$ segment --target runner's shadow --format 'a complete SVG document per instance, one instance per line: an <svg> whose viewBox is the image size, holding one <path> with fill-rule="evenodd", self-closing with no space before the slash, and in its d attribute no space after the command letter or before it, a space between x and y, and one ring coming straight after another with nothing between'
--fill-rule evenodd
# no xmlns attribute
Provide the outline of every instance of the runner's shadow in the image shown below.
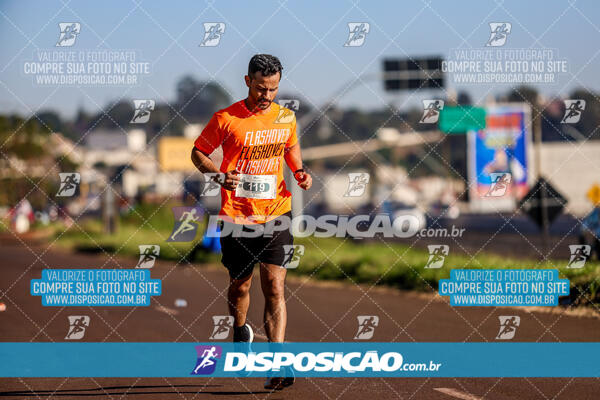
<svg viewBox="0 0 600 400"><path fill-rule="evenodd" d="M224 385L135 385L133 386L109 386L86 389L41 390L10 391L4 392L0 392L0 397L16 396L21 397L37 397L47 395L59 397L72 396L79 397L117 395L142 395L147 394L151 395L162 394L194 394L223 395L229 396L234 395L251 395L272 393L269 391L255 391L235 392L229 391L225 392L217 391L204 391L203 388L217 388ZM163 389L170 388L176 389L181 388L196 388L199 390L193 391L161 391L157 390L132 392L132 390L138 389ZM91 393L80 393L82 392L93 392Z"/></svg>

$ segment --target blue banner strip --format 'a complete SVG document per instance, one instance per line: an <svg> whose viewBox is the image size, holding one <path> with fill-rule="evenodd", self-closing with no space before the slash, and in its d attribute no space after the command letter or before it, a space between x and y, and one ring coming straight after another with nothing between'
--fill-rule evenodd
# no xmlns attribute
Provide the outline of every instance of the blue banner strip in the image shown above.
<svg viewBox="0 0 600 400"><path fill-rule="evenodd" d="M522 342L500 343L364 343L357 342L319 343L288 343L282 344L252 343L251 355L232 343L219 342L205 343L0 343L0 377L241 377L269 376L274 351L283 364L287 361L297 377L527 377L600 377L600 343L526 343ZM250 364L259 369L252 371Z"/></svg>

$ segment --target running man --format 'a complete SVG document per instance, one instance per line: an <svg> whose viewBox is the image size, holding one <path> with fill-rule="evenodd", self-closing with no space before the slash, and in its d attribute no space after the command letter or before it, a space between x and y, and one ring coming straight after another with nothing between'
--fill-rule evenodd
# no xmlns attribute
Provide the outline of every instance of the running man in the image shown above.
<svg viewBox="0 0 600 400"><path fill-rule="evenodd" d="M62 42L70 40L74 38L80 32L77 30L77 26L76 23L72 23L74 24L68 25L66 26L63 32L60 32L63 34L56 46L61 46Z"/></svg>
<svg viewBox="0 0 600 400"><path fill-rule="evenodd" d="M67 175L62 183L62 187L60 188L58 193L57 195L59 196L64 192L72 189L76 187L76 186L79 182L77 180L77 175L74 173L70 175Z"/></svg>
<svg viewBox="0 0 600 400"><path fill-rule="evenodd" d="M291 194L287 189L283 175L284 161L294 174L296 182L302 189L307 190L312 186L312 177L302 169L301 152L296 133L296 117L284 123L277 120L282 108L275 101L283 67L278 58L268 54L257 54L251 58L245 80L248 90L247 98L215 113L195 142L191 157L197 168L204 173L221 173L221 209L219 213L223 226L229 224L244 231L248 226L270 222L279 223L278 219L291 218ZM260 263L261 287L265 298L264 325L269 342L280 343L284 341L287 318L284 291L286 269L282 267L286 256L284 246L293 244L293 237L288 229L274 232L272 238L265 235L252 237L221 235L222 262L229 272L228 304L230 313L234 318L234 342L252 342L254 336L251 326L245 322L250 301L249 294L254 264ZM270 377L265 384L266 389L280 389L293 383L293 377ZM223 158L220 168L215 166L209 156L218 146L222 146Z"/></svg>
<svg viewBox="0 0 600 400"><path fill-rule="evenodd" d="M444 252L444 251L442 247L437 247L430 255L429 260L426 264L424 268L430 268L430 266L440 261L444 260L444 256L448 255Z"/></svg>
<svg viewBox="0 0 600 400"><path fill-rule="evenodd" d="M347 190L344 195L344 197L348 197L351 193L355 191L362 190L368 183L368 181L365 175L362 174L360 175L355 176L354 180L353 180L349 182L349 186Z"/></svg>
<svg viewBox="0 0 600 400"><path fill-rule="evenodd" d="M439 114L441 111L440 101L436 100L435 102L430 103L426 109L425 108L426 114L425 112L420 122L422 123L428 119Z"/></svg>
<svg viewBox="0 0 600 400"><path fill-rule="evenodd" d="M133 118L131 122L135 122L138 119L146 116L151 114L152 108L152 104L150 100L148 100L144 102L139 104L139 107L134 111L138 111L135 113Z"/></svg>
<svg viewBox="0 0 600 400"><path fill-rule="evenodd" d="M360 23L362 24L355 26L353 30L349 33L352 33L352 36L346 41L345 46L349 46L352 42L359 40L365 37L368 32L367 31L364 23Z"/></svg>
<svg viewBox="0 0 600 400"><path fill-rule="evenodd" d="M510 184L510 176L507 172L501 175L498 175L491 185L486 197L495 197L499 194L500 196L504 194L508 188Z"/></svg>
<svg viewBox="0 0 600 400"><path fill-rule="evenodd" d="M573 264L583 261L587 261L588 256L592 255L591 254L591 250L590 253L586 253L585 248L586 247L580 246L582 247L578 247L572 255L570 260L566 268L570 268Z"/></svg>
<svg viewBox="0 0 600 400"><path fill-rule="evenodd" d="M195 225L199 218L196 214L196 209L194 208L190 211L183 212L179 220L181 223L176 231L171 235L171 240L175 240L176 236L182 233L195 229L194 223Z"/></svg>
<svg viewBox="0 0 600 400"><path fill-rule="evenodd" d="M374 330L377 325L375 323L375 318L376 317L372 316L369 318L364 320L362 324L360 324L359 329L357 333L354 338L355 339L360 339L362 335L366 334Z"/></svg>
<svg viewBox="0 0 600 400"><path fill-rule="evenodd" d="M216 349L214 346L209 349L207 349L202 353L203 361L198 364L194 370L194 374L197 374L200 369L210 366L214 364L213 358L217 357L216 356Z"/></svg>
<svg viewBox="0 0 600 400"><path fill-rule="evenodd" d="M508 29L505 22L500 25L498 25L494 31L492 31L493 36L490 39L486 45L491 46L493 42L495 42L504 38L509 34Z"/></svg>
<svg viewBox="0 0 600 400"><path fill-rule="evenodd" d="M83 316L79 318L74 320L70 330L67 335L65 339L69 339L70 337L79 333L83 331L89 326L85 324L85 316Z"/></svg>
<svg viewBox="0 0 600 400"><path fill-rule="evenodd" d="M581 114L584 110L579 99L576 101L570 104L569 108L567 108L565 115L561 122L564 123L571 119L572 118Z"/></svg>
<svg viewBox="0 0 600 400"><path fill-rule="evenodd" d="M502 339L503 336L508 334L516 330L516 327L518 327L518 325L516 321L516 316L515 318L514 316L510 318L505 320L504 324L501 325L503 328L499 333L496 338L497 339Z"/></svg>
<svg viewBox="0 0 600 400"><path fill-rule="evenodd" d="M152 245L154 246L148 247L147 247L141 255L142 256L143 256L138 263L137 267L138 267L145 264L145 263L149 261L153 261L157 255L156 250L156 246Z"/></svg>
<svg viewBox="0 0 600 400"><path fill-rule="evenodd" d="M228 317L226 317L219 319L219 320L215 327L213 332L209 338L210 339L216 339L214 338L219 336L216 336L222 333L227 332L228 332L231 327Z"/></svg>

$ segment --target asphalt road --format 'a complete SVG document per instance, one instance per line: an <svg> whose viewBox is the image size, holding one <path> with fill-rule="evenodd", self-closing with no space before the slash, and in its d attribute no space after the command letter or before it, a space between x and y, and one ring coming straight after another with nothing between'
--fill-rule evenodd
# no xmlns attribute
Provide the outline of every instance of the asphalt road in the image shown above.
<svg viewBox="0 0 600 400"><path fill-rule="evenodd" d="M71 254L47 249L47 244L35 244L0 239L0 301L6 304L7 310L0 313L0 341L38 341L63 342L68 328L67 315L89 315L91 319L83 341L98 342L206 342L212 331L212 316L227 314L224 295L228 279L224 269L215 266L177 265L171 262L157 262L151 276L163 280L163 295L154 298L151 307L119 308L42 307L40 298L29 296L29 280L40 277L43 268L132 268L137 260L97 255ZM600 318L578 317L561 313L543 313L523 310L479 307L455 309L438 297L351 284L327 284L288 279L287 291L289 320L286 341L353 341L357 330L357 315L378 315L380 320L371 340L406 342L494 342L499 328L498 315L519 315L522 319L513 341L583 342L600 340ZM64 399L100 398L171 399L231 398L250 399L363 399L367 398L442 399L597 399L600 388L600 379L541 378L434 378L399 378L383 379L361 378L303 378L284 391L271 393L262 388L263 379L195 378L38 378L11 379L0 379L0 397L19 399L59 398ZM263 300L259 284L253 284L249 320L259 334L265 334L261 328ZM175 307L175 299L186 299L187 307ZM573 354L573 363L586 354Z"/></svg>

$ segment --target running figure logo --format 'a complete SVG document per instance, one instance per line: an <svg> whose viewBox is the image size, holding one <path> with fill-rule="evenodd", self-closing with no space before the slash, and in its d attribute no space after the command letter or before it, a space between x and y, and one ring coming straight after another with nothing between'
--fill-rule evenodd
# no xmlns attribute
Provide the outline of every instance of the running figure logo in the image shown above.
<svg viewBox="0 0 600 400"><path fill-rule="evenodd" d="M280 99L278 102L279 105L295 112L298 112L299 110L300 105L300 101L296 99Z"/></svg>
<svg viewBox="0 0 600 400"><path fill-rule="evenodd" d="M60 186L58 191L56 195L58 197L70 197L74 195L78 186L80 182L80 173L59 173L60 182Z"/></svg>
<svg viewBox="0 0 600 400"><path fill-rule="evenodd" d="M433 99L435 100L423 100L423 109L424 107L423 115L419 123L429 124L430 123L435 123L438 121L440 112L441 112L444 106L444 100Z"/></svg>
<svg viewBox="0 0 600 400"><path fill-rule="evenodd" d="M209 338L211 340L223 340L228 338L230 330L233 326L234 316L212 316L214 327L213 331Z"/></svg>
<svg viewBox="0 0 600 400"><path fill-rule="evenodd" d="M576 123L580 120L582 113L584 110L586 105L586 101L581 99L575 100L564 100L565 108L565 113L561 123Z"/></svg>
<svg viewBox="0 0 600 400"><path fill-rule="evenodd" d="M55 46L58 47L69 47L74 45L76 38L80 32L80 23L74 22L72 23L59 23L60 34L59 39Z"/></svg>
<svg viewBox="0 0 600 400"><path fill-rule="evenodd" d="M83 338L85 333L86 328L89 327L90 320L90 316L68 316L69 324L69 329L67 334L64 340L78 340Z"/></svg>
<svg viewBox="0 0 600 400"><path fill-rule="evenodd" d="M202 47L214 47L218 45L220 41L221 37L225 31L225 23L219 23L203 23L205 31L203 39L199 46Z"/></svg>
<svg viewBox="0 0 600 400"><path fill-rule="evenodd" d="M299 108L299 100L282 100L284 99L278 101L278 103L281 107L278 112L278 114L275 119L273 123L282 124L293 123L295 117L295 113Z"/></svg>
<svg viewBox="0 0 600 400"><path fill-rule="evenodd" d="M571 254L569 262L566 268L575 269L583 268L588 258L591 254L591 245L569 245L570 252Z"/></svg>
<svg viewBox="0 0 600 400"><path fill-rule="evenodd" d="M489 23L491 32L490 37L486 45L488 47L498 47L502 46L506 43L507 37L510 34L512 26L511 23L503 22L498 23Z"/></svg>
<svg viewBox="0 0 600 400"><path fill-rule="evenodd" d="M496 338L498 340L508 340L512 339L515 335L516 329L520 324L520 316L499 316L500 324L499 332Z"/></svg>
<svg viewBox="0 0 600 400"><path fill-rule="evenodd" d="M370 178L369 173L348 173L349 182L348 187L343 197L359 197L363 195L369 182Z"/></svg>
<svg viewBox="0 0 600 400"><path fill-rule="evenodd" d="M300 261L300 257L304 255L304 245L283 245L284 249L285 257L281 267L288 269L294 269L298 267Z"/></svg>
<svg viewBox="0 0 600 400"><path fill-rule="evenodd" d="M217 359L220 359L222 355L222 350L221 346L212 346L203 345L199 346L195 346L196 351L198 356L196 365L191 375L207 375L211 374L215 371L217 364Z"/></svg>
<svg viewBox="0 0 600 400"><path fill-rule="evenodd" d="M135 268L143 268L145 269L152 268L154 264L156 259L159 255L160 251L160 246L156 245L139 245L140 255L139 260Z"/></svg>
<svg viewBox="0 0 600 400"><path fill-rule="evenodd" d="M221 173L203 173L204 184L200 196L212 197L217 196L220 192L221 187L219 183L224 180L224 175Z"/></svg>
<svg viewBox="0 0 600 400"><path fill-rule="evenodd" d="M277 116L274 123L279 123L284 124L293 122L295 117L295 112L299 111L299 107L300 103L299 100L285 100L283 99L278 101L279 105L283 108L280 108Z"/></svg>
<svg viewBox="0 0 600 400"><path fill-rule="evenodd" d="M510 173L490 173L491 181L491 185L489 191L483 197L502 197L506 192L512 180L512 177Z"/></svg>
<svg viewBox="0 0 600 400"><path fill-rule="evenodd" d="M130 122L131 123L144 123L148 122L151 114L155 107L155 100L134 100L134 108L135 106L134 114Z"/></svg>
<svg viewBox="0 0 600 400"><path fill-rule="evenodd" d="M175 220L175 224L172 233L167 241L170 242L188 242L193 240L196 236L199 220L202 215L201 209L197 207L173 207L172 209Z"/></svg>
<svg viewBox="0 0 600 400"><path fill-rule="evenodd" d="M427 262L424 268L431 269L436 269L441 268L444 264L445 258L449 253L449 245L428 245L429 257Z"/></svg>
<svg viewBox="0 0 600 400"><path fill-rule="evenodd" d="M359 22L357 23L348 23L349 33L348 40L344 43L344 47L358 47L363 45L365 41L366 36L370 30L370 24L366 22Z"/></svg>
<svg viewBox="0 0 600 400"><path fill-rule="evenodd" d="M372 338L376 327L378 326L379 320L379 316L357 316L358 322L358 329L356 334L354 337L355 340L368 340Z"/></svg>

